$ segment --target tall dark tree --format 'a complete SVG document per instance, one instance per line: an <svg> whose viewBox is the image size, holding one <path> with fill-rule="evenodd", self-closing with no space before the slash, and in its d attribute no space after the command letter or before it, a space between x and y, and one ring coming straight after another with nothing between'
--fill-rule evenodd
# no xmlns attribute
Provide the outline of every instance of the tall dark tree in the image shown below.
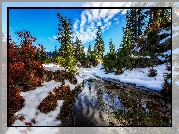
<svg viewBox="0 0 179 134"><path fill-rule="evenodd" d="M110 54L114 54L115 52L115 47L112 41L112 39L110 39L109 46Z"/></svg>
<svg viewBox="0 0 179 134"><path fill-rule="evenodd" d="M115 59L116 59L115 55L116 57L115 52L115 47L112 41L112 39L110 39L109 46L109 53L106 53L108 54L104 56L103 61L103 65L105 69L106 72L113 72L115 67Z"/></svg>
<svg viewBox="0 0 179 134"><path fill-rule="evenodd" d="M65 16L65 18L59 13L57 13L57 15L60 20L60 24L57 24L61 27L57 29L59 30L58 36L59 34L59 36L57 40L59 41L61 45L59 51L59 57L57 57L58 64L75 73L76 73L76 68L75 70L77 62L75 56L74 57L75 53L74 43L72 41L73 36L71 35L73 34L71 26L72 26L71 22L73 21L70 19L67 20Z"/></svg>
<svg viewBox="0 0 179 134"><path fill-rule="evenodd" d="M103 59L105 49L105 45L102 37L101 27L99 26L98 25L98 30L96 34L96 37L95 42L96 40L94 47L94 52L95 52L98 59L101 60Z"/></svg>
<svg viewBox="0 0 179 134"><path fill-rule="evenodd" d="M57 15L60 20L59 19L60 23L61 24L57 24L61 27L57 29L59 30L58 36L59 34L59 36L57 40L60 42L61 46L59 51L60 56L64 57L68 57L72 55L74 55L74 45L72 41L72 27L71 29L72 23L71 25L72 20L70 19L67 20L65 16L65 18L59 13L57 13Z"/></svg>
<svg viewBox="0 0 179 134"><path fill-rule="evenodd" d="M131 29L123 28L123 31L124 35L122 40L121 45L116 54L116 56L115 65L117 70L116 73L118 74L123 73L123 69L132 69L132 65L131 56L132 52L131 54L132 50L132 36L130 30Z"/></svg>
<svg viewBox="0 0 179 134"><path fill-rule="evenodd" d="M75 45L75 56L77 60L81 62L84 58L85 57L84 48L84 47L80 39L79 40L77 36L76 38L76 42L74 43Z"/></svg>
<svg viewBox="0 0 179 134"><path fill-rule="evenodd" d="M89 42L89 46L87 52L87 57L89 65L96 66L97 64L97 59L96 52L91 50L91 45Z"/></svg>

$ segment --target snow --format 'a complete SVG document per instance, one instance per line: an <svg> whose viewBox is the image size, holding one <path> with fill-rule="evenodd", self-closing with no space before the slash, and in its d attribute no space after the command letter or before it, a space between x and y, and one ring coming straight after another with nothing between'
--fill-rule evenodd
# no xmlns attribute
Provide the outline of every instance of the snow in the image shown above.
<svg viewBox="0 0 179 134"><path fill-rule="evenodd" d="M164 80L163 75L163 73L167 73L169 71L165 70L165 65L163 64L164 65L160 65L153 68L157 70L157 73L156 77L148 77L148 68L135 68L131 70L133 71L128 70L124 71L124 73L120 75L116 75L113 73L111 73L105 74L104 70L97 70L96 68L96 72L95 75L104 78L108 78L112 79L119 80L122 82L127 83L135 83L137 87L138 86L143 86L152 90L160 91L162 88Z"/></svg>
<svg viewBox="0 0 179 134"><path fill-rule="evenodd" d="M65 68L63 67L58 66L60 65L56 65L51 63L49 64L41 64L44 66L45 70L51 71L49 70L53 71L60 70L65 70Z"/></svg>
<svg viewBox="0 0 179 134"><path fill-rule="evenodd" d="M69 80L65 80L65 86L69 85L70 87L70 89L71 91L75 89L75 85L70 83Z"/></svg>
<svg viewBox="0 0 179 134"><path fill-rule="evenodd" d="M136 56L132 54L131 53L131 57L138 58L150 58L150 56Z"/></svg>
<svg viewBox="0 0 179 134"><path fill-rule="evenodd" d="M18 115L24 116L25 120L21 121L20 120L16 120L12 125L13 126L28 126L24 123L27 122L31 122L31 120L35 118L36 122L34 125L32 122L32 126L56 126L60 124L60 120L56 120L56 118L60 112L60 108L63 104L64 100L58 100L57 103L58 104L55 110L50 112L46 114L45 113L41 113L37 108L37 107L46 97L51 90L52 94L55 87L61 86L63 84L60 82L56 82L53 80L48 82L44 82L41 87L38 87L34 90L29 91L25 92L21 92L21 94L25 99L25 106L19 111L14 114L20 116ZM166 68L164 64L153 67L157 70L157 75L154 77L150 77L148 76L149 72L148 73L149 68L135 68L130 71L131 70L124 70L124 73L120 75L115 75L114 73L110 73L106 74L100 63L98 66L90 68L86 68L80 67L79 70L79 75L75 76L77 80L77 84L81 84L85 79L96 79L100 80L96 76L103 78L118 80L121 82L128 83L136 84L137 88L139 86L143 86L152 90L160 91L162 88L164 81L163 75L166 73L171 72L164 69ZM49 65L44 65L45 68L50 70L54 70L63 69L62 67L57 66L53 64L47 64ZM69 85L70 86L70 90L74 90L76 85L70 83L69 80L65 80L65 85ZM163 53L168 54L172 51L169 50ZM179 82L175 82L176 85L179 85ZM179 73L175 72L175 75ZM39 113L36 115L37 111ZM13 130L15 131L13 132L17 131L19 130ZM35 129L34 132L36 131Z"/></svg>
<svg viewBox="0 0 179 134"><path fill-rule="evenodd" d="M172 49L165 51L167 52L160 53L166 55L170 55L171 54L171 50ZM166 58L159 55L156 57L162 61L164 61Z"/></svg>
<svg viewBox="0 0 179 134"><path fill-rule="evenodd" d="M162 44L163 43L170 38L171 38L170 34L169 36L161 40L160 40L159 44Z"/></svg>
<svg viewBox="0 0 179 134"><path fill-rule="evenodd" d="M171 30L166 30L162 29L159 33L159 35L166 34L171 34Z"/></svg>
<svg viewBox="0 0 179 134"><path fill-rule="evenodd" d="M25 117L25 120L21 121L22 120L16 120L12 126L26 126L25 122L31 122L32 119L35 118L36 122L34 125L32 122L32 126L55 126L61 123L59 121L55 121L55 119L59 113L60 112L60 108L62 105L64 100L60 100L56 103L58 103L57 107L55 111L52 111L46 114L40 112L37 108L38 106L46 97L50 91L53 93L53 89L56 87L61 86L62 83L60 82L56 82L53 80L49 82L44 82L43 86L42 87L38 87L34 90L29 91L25 92L21 92L21 94L25 99L25 106L19 111L14 114L16 115L20 115ZM36 115L37 111L40 114Z"/></svg>

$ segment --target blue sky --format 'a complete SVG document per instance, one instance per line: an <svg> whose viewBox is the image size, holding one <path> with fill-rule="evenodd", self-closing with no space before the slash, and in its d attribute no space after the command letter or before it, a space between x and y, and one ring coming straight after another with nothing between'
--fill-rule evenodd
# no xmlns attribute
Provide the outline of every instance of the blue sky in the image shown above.
<svg viewBox="0 0 179 134"><path fill-rule="evenodd" d="M95 42L94 40L96 36L97 26L101 25L103 30L102 34L105 44L105 52L109 52L109 42L111 37L116 49L117 49L120 45L123 34L122 29L125 25L125 16L126 10L120 9L11 9L9 16L9 29L10 35L17 43L17 35L14 34L14 32L25 30L29 31L33 36L37 38L36 42L33 44L35 45L39 43L44 45L45 48L49 51L53 51L56 44L58 49L60 47L60 43L54 39L58 38L57 37L59 20L57 16L57 12L61 13L62 15L67 17L67 19L72 19L73 36L77 36L83 43L86 51L89 45L89 41L93 48ZM130 8L131 2L120 2L114 3L110 2L106 2L84 3L80 2L75 4L68 5L68 6L85 7L96 7L94 6L101 7L114 7L118 6L123 7L125 6ZM50 6L47 2L43 5L40 6L46 7L44 6L51 7L55 5L55 3L50 3ZM21 5L22 7L27 6L33 7L33 3L32 5L26 3L26 5ZM18 6L18 4L10 4L14 7ZM61 3L61 7L64 4L64 6L67 6L66 3ZM37 7L41 4L36 4ZM4 18L4 25L6 21ZM56 6L59 4L57 1Z"/></svg>
<svg viewBox="0 0 179 134"><path fill-rule="evenodd" d="M47 51L53 51L56 44L59 49L60 43L56 39L57 37L59 20L57 16L58 12L67 17L67 19L72 19L73 36L78 37L83 43L86 51L89 45L89 41L93 48L95 42L94 40L96 37L97 26L101 24L103 31L102 36L104 40L106 53L109 51L109 42L111 37L116 49L118 49L122 39L123 34L122 29L125 25L125 14L127 10L119 9L11 9L9 16L10 18L9 29L10 34L17 43L17 35L14 34L14 32L25 30L29 31L33 36L37 38L36 42L33 44L35 45L39 43L44 45ZM2 2L2 31L6 36L7 32L7 7L66 7L107 7L130 7L133 2Z"/></svg>
<svg viewBox="0 0 179 134"><path fill-rule="evenodd" d="M77 36L83 43L85 48L87 49L84 50L87 50L89 43L89 41L93 48L95 42L94 40L96 36L97 26L100 25L103 30L102 36L104 40L105 44L106 51L108 53L110 37L116 46L116 48L118 48L122 38L123 33L122 32L122 27L125 26L125 18L124 14L119 13L121 12L115 14L109 13L109 15L104 14L97 9L93 9L93 11L88 9L11 9L9 13L9 28L10 34L17 42L17 35L14 34L14 32L25 30L30 31L31 34L37 38L36 43L38 43L43 44L45 48L49 51L53 51L55 47L56 44L58 49L60 47L60 43L56 40L58 31L59 18L57 17L57 13L60 13L70 19L72 19L72 23L73 35L75 37ZM108 9L102 9L107 11L104 12L108 12ZM112 11L110 12L116 12L114 11L110 10ZM111 15L112 17L108 16ZM101 19L100 17L101 14Z"/></svg>

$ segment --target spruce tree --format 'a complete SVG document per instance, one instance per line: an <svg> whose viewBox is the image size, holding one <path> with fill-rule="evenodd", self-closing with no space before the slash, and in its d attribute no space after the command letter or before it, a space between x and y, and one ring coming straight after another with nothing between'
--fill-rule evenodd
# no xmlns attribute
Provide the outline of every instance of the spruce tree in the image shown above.
<svg viewBox="0 0 179 134"><path fill-rule="evenodd" d="M112 39L110 39L109 46L109 53L106 53L108 54L104 56L103 61L103 65L105 69L106 72L113 72L115 67L115 55L116 57L115 52L115 47L112 41Z"/></svg>
<svg viewBox="0 0 179 134"><path fill-rule="evenodd" d="M87 52L87 57L89 65L96 66L97 64L97 59L96 52L91 50L91 45L89 42L89 46Z"/></svg>
<svg viewBox="0 0 179 134"><path fill-rule="evenodd" d="M123 31L124 35L121 43L120 50L119 48L116 54L116 57L115 64L117 71L116 73L119 74L123 73L123 69L132 69L132 62L134 61L131 61L132 44L132 39L130 29L124 28L123 27Z"/></svg>
<svg viewBox="0 0 179 134"><path fill-rule="evenodd" d="M72 41L72 34L73 34L71 26L72 26L71 22L73 21L70 19L67 20L65 16L65 18L59 13L57 13L57 15L60 20L59 19L60 23L61 24L57 24L61 27L57 29L59 30L58 36L59 34L59 36L57 40L60 42L61 46L59 50L59 56L57 58L58 64L64 67L70 71L74 72L75 74L76 72L76 68L75 70L77 62L75 56L74 57L75 53L74 43Z"/></svg>
<svg viewBox="0 0 179 134"><path fill-rule="evenodd" d="M56 59L58 56L57 45L55 45L55 49L53 53L52 62L56 63L57 62Z"/></svg>
<svg viewBox="0 0 179 134"><path fill-rule="evenodd" d="M71 19L69 19L67 20L65 16L65 18L59 13L57 13L57 15L60 20L59 19L60 23L61 24L57 24L61 27L57 29L59 30L58 36L59 34L59 36L57 40L59 41L61 45L59 55L65 58L66 58L74 54L74 46L72 40L72 30L71 25L72 27L71 21L72 23Z"/></svg>
<svg viewBox="0 0 179 134"><path fill-rule="evenodd" d="M112 41L112 40L111 38L109 44L110 54L114 54L115 52L115 47Z"/></svg>
<svg viewBox="0 0 179 134"><path fill-rule="evenodd" d="M102 60L104 55L105 47L104 42L102 36L101 28L102 27L98 26L98 30L96 34L96 37L95 42L96 40L94 47L94 51L96 54L98 60Z"/></svg>
<svg viewBox="0 0 179 134"><path fill-rule="evenodd" d="M78 37L76 37L76 42L74 43L75 45L75 55L76 59L80 62L84 59L85 56L84 51L84 47L81 41L81 40L78 39Z"/></svg>

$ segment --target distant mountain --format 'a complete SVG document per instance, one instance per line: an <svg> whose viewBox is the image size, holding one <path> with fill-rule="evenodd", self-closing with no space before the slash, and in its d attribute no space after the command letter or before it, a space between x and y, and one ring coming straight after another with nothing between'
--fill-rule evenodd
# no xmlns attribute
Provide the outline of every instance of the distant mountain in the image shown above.
<svg viewBox="0 0 179 134"><path fill-rule="evenodd" d="M53 56L54 52L49 51L51 52L46 52L46 56L51 57Z"/></svg>

